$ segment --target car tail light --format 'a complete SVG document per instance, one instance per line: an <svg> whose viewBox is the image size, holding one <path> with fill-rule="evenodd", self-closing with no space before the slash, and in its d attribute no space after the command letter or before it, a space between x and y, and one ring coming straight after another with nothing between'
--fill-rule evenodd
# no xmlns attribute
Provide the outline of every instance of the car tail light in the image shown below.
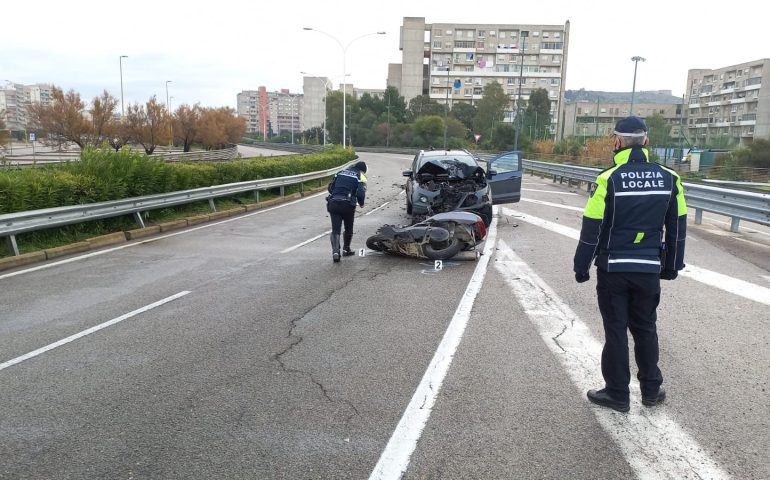
<svg viewBox="0 0 770 480"><path fill-rule="evenodd" d="M478 219L480 220L476 222L476 229L477 241L479 241L483 240L486 236L487 231L483 219Z"/></svg>

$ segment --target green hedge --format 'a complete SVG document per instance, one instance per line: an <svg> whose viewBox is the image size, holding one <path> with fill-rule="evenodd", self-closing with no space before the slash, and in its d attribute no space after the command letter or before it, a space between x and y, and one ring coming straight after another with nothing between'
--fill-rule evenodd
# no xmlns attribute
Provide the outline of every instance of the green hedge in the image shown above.
<svg viewBox="0 0 770 480"><path fill-rule="evenodd" d="M85 149L80 161L39 168L14 170L0 172L0 214L80 204L84 204L246 181L293 175L329 169L343 164L355 158L355 153L340 147L331 147L316 153L277 158L263 157L222 162L167 163L162 160L149 157L136 150L124 149L118 152L108 149Z"/></svg>

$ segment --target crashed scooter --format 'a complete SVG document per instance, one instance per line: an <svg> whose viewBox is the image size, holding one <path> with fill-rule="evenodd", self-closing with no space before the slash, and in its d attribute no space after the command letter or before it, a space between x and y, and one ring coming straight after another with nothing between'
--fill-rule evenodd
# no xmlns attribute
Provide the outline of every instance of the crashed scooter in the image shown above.
<svg viewBox="0 0 770 480"><path fill-rule="evenodd" d="M461 251L472 250L485 239L487 232L484 221L480 216L470 212L462 211L453 211L433 215L420 222L410 226L382 225L375 234L366 239L367 248L376 251L397 255L435 260L446 260L455 256Z"/></svg>

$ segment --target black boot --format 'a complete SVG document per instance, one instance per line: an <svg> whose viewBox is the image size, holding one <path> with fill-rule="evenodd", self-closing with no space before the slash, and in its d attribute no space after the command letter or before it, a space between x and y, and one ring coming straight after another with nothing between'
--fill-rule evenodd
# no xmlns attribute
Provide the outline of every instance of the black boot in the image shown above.
<svg viewBox="0 0 770 480"><path fill-rule="evenodd" d="M340 262L340 233L331 233L330 237L331 241L332 248L333 254L333 262Z"/></svg>
<svg viewBox="0 0 770 480"><path fill-rule="evenodd" d="M343 237L344 241L343 252L343 256L350 256L354 255L354 252L350 250L352 249L350 247L353 235L353 233L351 232L345 231Z"/></svg>

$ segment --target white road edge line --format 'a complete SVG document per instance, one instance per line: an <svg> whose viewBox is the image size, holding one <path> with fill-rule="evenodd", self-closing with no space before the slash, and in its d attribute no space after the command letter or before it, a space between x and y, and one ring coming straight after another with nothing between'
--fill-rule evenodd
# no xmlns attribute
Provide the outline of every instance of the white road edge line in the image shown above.
<svg viewBox="0 0 770 480"><path fill-rule="evenodd" d="M551 351L559 360L578 390L582 392L604 385L599 371L602 346L592 335L589 328L558 296L502 239L498 244L495 266L511 289L524 309L529 319L538 329L541 337ZM716 462L711 459L690 435L665 413L665 406L649 409L633 401L630 413L623 414L596 406L590 406L601 426L617 442L629 464L635 471L640 479L673 479L690 478L694 473L696 478L725 479L730 478ZM633 385L634 398L640 396L638 386Z"/></svg>
<svg viewBox="0 0 770 480"><path fill-rule="evenodd" d="M44 353L48 351L118 323L122 321L172 301L191 293L190 291L183 291L120 316L108 321L85 330L38 349L5 362L0 363L0 370L2 370Z"/></svg>
<svg viewBox="0 0 770 480"><path fill-rule="evenodd" d="M525 188L524 191L529 192L536 192L553 194L568 195L569 195L575 196L579 194L573 192L569 192L549 190L544 190Z"/></svg>
<svg viewBox="0 0 770 480"><path fill-rule="evenodd" d="M391 202L388 201L381 205L364 214L366 216L367 216L383 208Z"/></svg>
<svg viewBox="0 0 770 480"><path fill-rule="evenodd" d="M762 304L770 305L770 288L765 287L709 270L687 263L685 269L680 271L680 275L687 277L707 285ZM563 225L503 207L501 210L504 215L511 216L526 222L568 237L578 241L580 231Z"/></svg>
<svg viewBox="0 0 770 480"><path fill-rule="evenodd" d="M480 258L463 296L445 333L431 361L390 439L369 478L371 480L400 479L407 468L412 454L430 415L439 391L453 359L467 325L475 299L481 288L496 241L497 218L494 216L485 242L484 253Z"/></svg>
<svg viewBox="0 0 770 480"><path fill-rule="evenodd" d="M11 277L77 261L88 258L101 255L115 251L161 240L175 236L190 233L201 229L208 228L226 223L261 214L311 199L323 195L327 195L326 191L317 194L302 198L294 201L231 218L225 220L207 224L160 236L140 241L72 257L62 260L37 266L22 270L0 275L0 280Z"/></svg>

